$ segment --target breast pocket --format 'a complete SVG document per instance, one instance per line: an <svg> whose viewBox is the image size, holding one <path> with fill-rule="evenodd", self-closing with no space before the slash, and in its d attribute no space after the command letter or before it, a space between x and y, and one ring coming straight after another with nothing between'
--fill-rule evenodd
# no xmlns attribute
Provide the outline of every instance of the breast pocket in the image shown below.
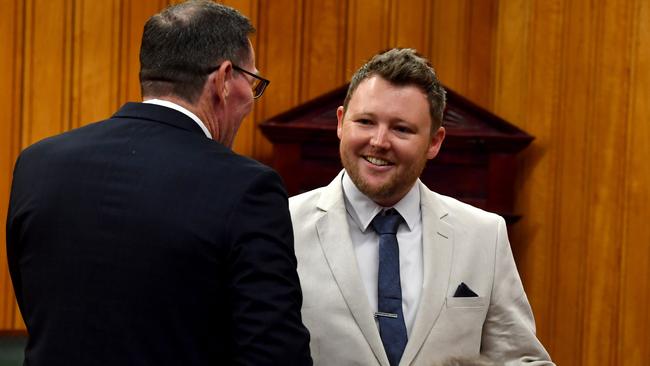
<svg viewBox="0 0 650 366"><path fill-rule="evenodd" d="M446 297L446 308L483 308L487 306L488 302L487 297Z"/></svg>

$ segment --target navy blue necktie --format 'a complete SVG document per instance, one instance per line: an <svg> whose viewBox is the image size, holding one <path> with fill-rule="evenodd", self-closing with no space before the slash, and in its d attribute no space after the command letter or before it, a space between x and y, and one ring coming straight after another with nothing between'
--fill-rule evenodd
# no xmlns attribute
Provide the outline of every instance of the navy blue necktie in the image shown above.
<svg viewBox="0 0 650 366"><path fill-rule="evenodd" d="M407 342L407 332L402 307L402 302L399 263L399 249L396 234L398 227L403 220L397 211L391 209L377 215L370 224L379 236L378 302L378 311L375 315L378 320L381 339L391 366L398 366Z"/></svg>

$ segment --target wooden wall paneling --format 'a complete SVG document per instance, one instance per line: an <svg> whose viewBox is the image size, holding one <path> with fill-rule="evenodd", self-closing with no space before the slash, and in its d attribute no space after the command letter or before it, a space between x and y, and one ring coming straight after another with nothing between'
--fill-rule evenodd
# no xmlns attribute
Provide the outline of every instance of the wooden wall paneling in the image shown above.
<svg viewBox="0 0 650 366"><path fill-rule="evenodd" d="M345 83L353 71L345 68L346 49L345 44L345 34L347 22L347 2L339 1L305 1L302 24L303 44L300 67L302 77L300 87L300 101L307 101L334 89Z"/></svg>
<svg viewBox="0 0 650 366"><path fill-rule="evenodd" d="M494 67L495 30L497 26L499 1L495 0L472 1L467 12L468 39L466 46L470 49L467 51L468 57L468 67L466 71L468 75L467 84L467 97L476 103L486 108L491 107L492 101L492 87ZM513 19L507 18L503 20L510 23ZM521 14L517 14L516 17L521 17ZM516 124L518 120L513 120Z"/></svg>
<svg viewBox="0 0 650 366"><path fill-rule="evenodd" d="M390 39L391 19L390 13L392 0L350 0L348 4L348 16L346 37L347 41L346 46L346 65L345 69L350 72L347 79L362 65L378 52L388 48Z"/></svg>
<svg viewBox="0 0 650 366"><path fill-rule="evenodd" d="M242 155L251 156L254 154L255 145L255 140L257 132L257 127L256 118L257 114L254 109L250 115L245 118L240 127L235 139L233 146L233 150ZM254 27L259 31L258 22L259 0L228 0L220 3L232 7L236 9L249 18ZM258 38L258 33L252 35L251 40L254 50L257 50L259 45ZM268 78L265 72L264 66L257 62L256 65L259 70L260 75ZM267 98L268 89L263 98Z"/></svg>
<svg viewBox="0 0 650 366"><path fill-rule="evenodd" d="M421 54L429 57L431 45L432 23L428 20L431 13L432 5L432 1L412 0L403 0L399 2L395 0L391 2L391 27L389 37L389 42L391 47L407 47L416 49Z"/></svg>
<svg viewBox="0 0 650 366"><path fill-rule="evenodd" d="M256 101L255 112L257 121L263 120L297 105L300 100L301 70L301 57L303 41L302 32L302 21L304 1L282 0L260 0L257 41L259 45L258 50L258 61L259 67L271 82L264 96ZM270 162L273 154L272 145L256 127L254 139L253 157L264 162Z"/></svg>
<svg viewBox="0 0 650 366"><path fill-rule="evenodd" d="M123 1L121 9L119 30L120 36L119 82L118 95L118 105L122 105L128 101L134 102L141 101L141 95L139 81L139 53L143 29L145 23L150 17L164 8L167 4L166 0L150 1Z"/></svg>
<svg viewBox="0 0 650 366"><path fill-rule="evenodd" d="M24 30L24 4L21 0L4 3L2 13L0 13L0 42L3 46L0 50L0 70L4 71L0 79L0 121L4 121L0 125L0 332L13 329L15 320L20 317L14 298L13 291L7 265L5 238L6 238L6 228L5 224L14 162L19 150L20 137L22 83L23 42Z"/></svg>
<svg viewBox="0 0 650 366"><path fill-rule="evenodd" d="M22 146L26 146L45 137L51 136L70 128L69 112L70 113L69 103L71 99L70 81L73 27L74 23L73 14L74 1L70 0L27 0L25 4L26 12L25 27L26 31L24 65L24 78Z"/></svg>
<svg viewBox="0 0 650 366"><path fill-rule="evenodd" d="M552 357L556 357L556 344L570 344L575 341L575 333L569 332L562 333L564 338L558 338L555 318L560 280L565 287L562 295L571 298L579 287L580 276L564 278L557 276L560 257L569 258L562 245L553 234L558 218L555 214L559 183L558 170L560 155L556 147L558 143L557 136L562 107L566 102L566 97L560 93L564 75L562 67L550 67L562 59L563 32L566 20L563 4L564 0L535 1L532 11L528 69L521 71L528 74L526 98L522 102L525 108L525 116L521 115L522 127L536 136L536 140L522 157L519 197L521 204L521 212L526 212L521 231L527 234L520 236L518 244L527 247L521 268L528 279L526 283L536 315L539 336L551 353ZM579 269L579 255L571 259ZM577 324L577 319L572 319L570 324ZM504 59L506 65L509 61Z"/></svg>
<svg viewBox="0 0 650 366"><path fill-rule="evenodd" d="M621 293L618 348L618 365L645 365L650 358L650 312L647 307L650 300L650 228L647 221L650 216L650 165L647 160L650 155L650 125L647 121L650 114L650 43L650 3L646 1L635 1L634 16L632 23L635 28L632 47L633 51L631 64L629 108L627 131L627 153L625 157L627 177L625 184L625 219L621 240L623 244L622 260Z"/></svg>
<svg viewBox="0 0 650 366"><path fill-rule="evenodd" d="M468 13L469 9L469 0L448 1L440 0L433 0L429 20L432 24L430 54L430 59L440 78L443 83L461 94L466 95L468 88L468 76L467 72L469 59L467 42L469 34Z"/></svg>
<svg viewBox="0 0 650 366"><path fill-rule="evenodd" d="M551 346L559 364L582 365L585 336L583 326L586 308L591 305L586 298L587 288L592 285L586 282L586 254L591 243L587 242L588 218L590 207L589 182L587 178L589 158L586 146L594 126L593 102L594 90L594 61L596 45L592 35L595 30L595 10L587 5L586 1L565 2L562 11L565 15L561 53L558 62L561 68L560 93L563 97L558 114L553 124L554 148L548 149L555 167L552 206L553 216L544 229L550 231L549 245L559 246L553 259L556 282L552 291L553 305L554 337Z"/></svg>
<svg viewBox="0 0 650 366"><path fill-rule="evenodd" d="M584 365L614 364L618 357L618 343L620 339L618 323L621 315L619 311L623 228L626 215L624 201L627 175L625 158L629 147L626 143L629 118L630 74L633 27L633 0L610 0L596 7L594 36L596 47L592 62L595 66L593 77L594 93L591 102L591 117L588 140L586 145L588 160L587 182L588 228L585 238L588 243L586 263L586 296L587 306L583 325L585 337L584 347Z"/></svg>
<svg viewBox="0 0 650 366"><path fill-rule="evenodd" d="M82 1L74 1L74 18L75 22L73 47L72 100L71 127L74 128L110 117L117 110L120 94L119 89L124 87L119 84L120 78L120 66L121 16L122 12L120 0L109 0L97 2Z"/></svg>
<svg viewBox="0 0 650 366"><path fill-rule="evenodd" d="M463 0L454 2L440 1L434 1L429 3L425 10L429 11L427 21L431 23L429 55L434 67L438 72L444 84L486 108L491 106L493 91L492 83L494 79L494 53L496 48L495 39L500 14L497 10L501 3L507 9L518 9L511 4L526 3L522 1L506 2L500 2L496 0L474 1ZM520 18L512 17L517 22L521 22ZM509 23L511 19L507 18L503 21Z"/></svg>
<svg viewBox="0 0 650 366"><path fill-rule="evenodd" d="M527 294L535 315L538 336L552 356L556 357L553 344L555 339L551 311L556 298L551 291L557 287L551 269L557 265L557 249L560 244L553 242L551 224L554 220L554 194L556 187L556 155L552 147L558 142L554 129L560 105L559 88L560 68L553 68L548 65L557 64L560 57L563 17L562 0L547 1L508 1L499 3L494 56L494 75L493 110L535 136L534 142L521 154L518 166L519 176L516 183L516 210L524 216L510 231L513 250Z"/></svg>
<svg viewBox="0 0 650 366"><path fill-rule="evenodd" d="M526 100L528 89L528 79L525 70L529 69L531 60L529 52L533 29L529 28L530 20L533 16L531 2L524 0L518 1L503 1L498 4L499 21L496 30L494 49L494 65L495 69L493 87L494 103L492 107L495 112L510 121L514 121L520 127L525 130L529 116L526 112ZM523 265L524 250L529 249L529 243L523 242L513 246L514 253L519 265ZM518 233L516 229L522 227L526 222L531 222L530 217L524 217L510 232ZM527 148L525 152L532 149L540 140L540 136L534 133L535 139L532 145ZM524 272L520 269L521 274L525 283L526 277ZM511 234L511 241L515 241L515 236ZM527 287L530 296L533 292Z"/></svg>
<svg viewBox="0 0 650 366"><path fill-rule="evenodd" d="M526 105L522 103L528 90L529 52L530 39L534 34L531 29L532 7L529 1L515 1L499 2L497 10L498 20L494 37L494 51L493 94L494 102L492 108L496 113L515 123L520 127L526 129L527 121L530 116L526 114ZM546 295L543 288L539 287L540 282L532 281L531 277L538 273L530 267L540 263L536 260L528 262L527 257L532 254L537 259L536 252L547 247L546 243L539 243L544 236L536 234L534 238L526 234L533 232L537 234L544 234L536 232L536 223L533 217L524 214L523 219L510 229L510 239L513 253L538 325L537 333L540 337L543 330L539 326L544 317L542 309ZM527 169L530 176L529 154L531 150L536 149L540 141L539 132L535 133L528 129L536 138L532 145L528 147L518 161L520 176L516 183L517 192L516 203L517 212L525 212L527 208L527 202L521 198L527 196L523 191L531 183L523 184L524 178L523 170ZM546 131L542 131L542 140ZM534 192L540 194L544 190ZM511 91L510 87L516 88Z"/></svg>

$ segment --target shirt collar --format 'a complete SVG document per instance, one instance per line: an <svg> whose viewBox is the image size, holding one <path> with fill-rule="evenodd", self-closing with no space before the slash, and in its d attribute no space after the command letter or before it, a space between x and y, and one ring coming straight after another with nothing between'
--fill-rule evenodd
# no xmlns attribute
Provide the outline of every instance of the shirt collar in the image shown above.
<svg viewBox="0 0 650 366"><path fill-rule="evenodd" d="M193 113L187 109L177 104L170 101L159 99L150 99L143 101L143 103L152 104L163 106L176 110L186 115L196 122L208 138L212 139L212 135L202 121Z"/></svg>
<svg viewBox="0 0 650 366"><path fill-rule="evenodd" d="M387 208L377 204L360 191L352 181L345 171L342 178L342 186L346 204L346 208L349 214L362 232L366 231L372 220L379 212ZM421 220L420 195L418 180L409 191L393 208L397 210L404 219L410 230L413 230L416 224Z"/></svg>

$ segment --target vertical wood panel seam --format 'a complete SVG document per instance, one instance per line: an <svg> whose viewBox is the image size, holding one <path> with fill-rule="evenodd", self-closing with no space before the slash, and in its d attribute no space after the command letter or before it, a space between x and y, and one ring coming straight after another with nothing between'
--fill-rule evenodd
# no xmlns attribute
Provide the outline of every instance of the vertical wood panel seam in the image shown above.
<svg viewBox="0 0 650 366"><path fill-rule="evenodd" d="M25 133L25 84L26 72L25 61L31 65L32 61L27 59L28 26L27 21L29 0L26 5L25 2L18 1L20 9L16 19L20 19L18 26L21 30L19 39L21 44L17 42L13 46L20 49L13 54L20 54L20 58L14 61L17 66L15 70L14 78L18 92L16 93L18 100L14 108L14 120L12 124L17 131L12 131L13 151L14 162L22 148L24 135ZM11 318L8 319L7 327L13 330L17 330L20 328L19 324L22 317L16 301L14 293L9 294L13 299L12 303ZM29 10L34 11L33 3ZM29 35L33 37L33 30ZM9 173L13 178L13 171ZM9 287L13 290L13 284ZM32 14L32 25L33 23L33 12ZM33 39L31 44L33 45Z"/></svg>
<svg viewBox="0 0 650 366"><path fill-rule="evenodd" d="M546 292L547 294L546 299L557 299L558 287L553 285L559 282L559 269L560 263L559 252L559 239L556 234L548 237L555 238L549 246L550 250L550 262L553 269L545 280ZM557 301L547 301L545 304L546 307L548 334L550 334L549 341L549 348L555 348L555 339L557 338L552 336L557 334ZM561 93L557 92L557 88L562 86L562 70L553 73L554 78L551 91L551 111L550 116L554 115L553 120L558 121L560 116L560 97ZM529 57L533 56L537 46L534 26L539 20L535 6L534 4L531 12L529 9L531 20L528 24L528 49L526 52ZM555 158L553 162L555 167L550 171L554 176L550 177L549 181L555 183L550 186L555 198L558 194L559 171L559 158ZM555 31L555 39L553 43L555 46L556 59L561 60L563 55L563 45L562 36L563 32L559 31ZM557 201L553 199L553 207L546 212L548 216L546 222L553 222L553 226L549 228L552 232L558 232L555 219L553 213L557 211ZM565 25L565 18L566 10L560 13L559 23L555 26L562 30ZM532 77L533 73L529 73L527 80L527 86L534 85ZM532 92L528 91L527 106L533 106L535 102L530 100Z"/></svg>
<svg viewBox="0 0 650 366"><path fill-rule="evenodd" d="M457 59L462 60L465 67L461 67L457 68L460 82L459 85L461 85L459 89L463 91L462 94L468 95L470 91L468 72L470 63L472 40L472 7L468 3L464 3L464 12L463 21L458 23L460 33L463 37L465 47L458 47L458 50L464 53ZM476 96L472 95L469 99L476 100Z"/></svg>
<svg viewBox="0 0 650 366"><path fill-rule="evenodd" d="M113 0L113 6L112 8L114 20L111 24L112 28L111 34L112 64L110 68L111 76L110 80L111 94L108 101L109 107L109 114L116 109L119 104L120 89L126 87L120 81L120 77L121 67L120 62L122 57L121 44L123 27L122 6L122 0Z"/></svg>
<svg viewBox="0 0 650 366"><path fill-rule="evenodd" d="M424 6L423 10L421 14L422 19L421 20L423 25L425 25L423 31L425 33L422 41L423 43L423 49L419 51L429 59L432 57L430 56L431 50L431 41L432 25L431 18L427 18L427 16L430 16L431 8L433 7L431 1L424 1Z"/></svg>
<svg viewBox="0 0 650 366"><path fill-rule="evenodd" d="M382 10L382 21L384 33L381 40L381 47L385 49L385 48L390 47L391 41L391 37L393 21L391 17L392 0L384 0ZM370 58L380 50L375 50L372 55L368 56Z"/></svg>
<svg viewBox="0 0 650 366"><path fill-rule="evenodd" d="M347 35L349 22L348 14L349 8L349 0L341 3L337 9L340 13L337 19L338 21L342 21L342 25L338 25L337 36L337 45L341 46L342 51L339 57L338 64L339 64L337 77L339 81L339 83L344 84L347 80L347 74L348 74L346 61L348 57L348 39Z"/></svg>
<svg viewBox="0 0 650 366"><path fill-rule="evenodd" d="M496 52L498 20L498 1L494 1L490 11L491 15L490 32L491 32L489 50L490 48L490 57L488 58L490 74L489 81L491 85L488 85L486 89L488 90L488 99L485 105L490 107L493 112L495 109L495 101L496 99L494 91L496 63Z"/></svg>
<svg viewBox="0 0 650 366"><path fill-rule="evenodd" d="M630 149L633 124L631 120L633 105L636 94L636 89L629 81L634 80L635 66L632 61L636 59L638 50L637 45L638 29L640 13L638 1L634 1L630 6L628 1L626 18L631 18L626 47L626 60L625 65L629 65L627 72L627 81L622 85L628 85L627 92L627 97L626 114L624 120L626 123L625 133L624 158L624 163L621 168L624 181L619 187L622 205L620 218L621 236L621 247L619 261L620 274L617 288L618 290L618 306L616 326L617 332L616 336L617 344L615 350L616 356L611 360L616 364L623 365L622 355L624 354L625 337L620 337L621 334L625 334L624 328L625 324L625 317L619 315L625 308L627 301L624 295L626 286L627 276L627 268L626 264L627 252L627 248L629 244L628 232L629 224L629 203L630 195L629 182L631 151Z"/></svg>
<svg viewBox="0 0 650 366"><path fill-rule="evenodd" d="M14 62L12 82L15 91L13 94L16 99L12 104L12 110L11 114L13 118L11 122L10 135L11 146L10 150L11 161L15 161L21 149L21 142L24 122L23 119L24 83L24 63L26 59L25 55L26 33L26 7L23 1L17 1L14 16L17 21L14 26L15 28L14 34L16 38L14 45L13 54L19 57L14 57L13 64ZM5 304L9 310L6 314L8 317L5 324L7 329L14 330L18 329L17 323L17 319L21 317L13 290L13 284L9 275L5 277L9 285L5 287L9 299ZM13 172L11 169L8 173L10 181L12 181Z"/></svg>
<svg viewBox="0 0 650 366"><path fill-rule="evenodd" d="M76 0L66 1L70 18L70 30L66 24L64 32L65 37L69 44L65 49L65 56L70 62L64 62L64 75L68 76L62 84L67 85L67 94L64 90L63 97L63 103L67 103L68 108L63 108L61 117L62 121L68 121L67 124L70 128L74 126L78 126L80 111L79 101L81 100L80 94L81 82L80 74L82 69L81 53L81 45L83 42L83 36L81 33L77 38L77 32L80 32L81 27L79 23L81 22L83 11L78 9L82 4L78 5Z"/></svg>
<svg viewBox="0 0 650 366"><path fill-rule="evenodd" d="M303 20L302 16L304 11L304 0L298 0L299 8L295 10L294 18L297 20L294 24L294 38L293 40L294 52L292 61L293 67L292 77L293 91L290 108L298 104L301 100L302 87L301 86L302 76L300 71L303 47L303 37L301 32L303 28Z"/></svg>
<svg viewBox="0 0 650 366"><path fill-rule="evenodd" d="M264 16L268 16L268 12L263 14L262 10L264 9L263 0L257 1L257 25L256 29L260 30L263 32L258 32L256 37L258 46L259 56L265 63L269 61L269 46L268 37L269 39L268 30L268 19ZM262 156L263 144L265 143L264 138L258 128L254 128L252 132L252 149L251 153L253 158L259 160ZM262 104L255 104L253 111L253 114L257 116L260 115L264 118L270 117L265 112L266 108L265 106L266 102L262 102Z"/></svg>
<svg viewBox="0 0 650 366"><path fill-rule="evenodd" d="M560 189L562 176L560 173L563 159L565 143L565 123L554 123L553 126L555 133L551 133L552 136L557 136L556 143L556 153L551 155L552 157L553 175L552 179L553 193L552 206L548 213L551 224L551 233L548 237L551 242L547 244L553 248L552 255L552 259L557 265L558 270L559 269L560 238L560 229L563 219L557 212L563 200L563 193ZM570 10L570 2L563 2L562 18L560 26L562 30L559 34L568 34L568 30L570 23L566 18L565 14L569 14ZM568 84L568 74L566 67L563 63L558 76L558 87L562 89L566 88ZM582 340L584 331L583 327L578 326L577 343L577 349L575 353L578 358L582 356L583 344ZM559 49L560 55L560 60L565 61L567 50L570 46L566 37L560 37L560 44ZM563 121L563 108L556 108L554 121ZM580 315L583 311L584 288L577 304L578 312ZM551 318L556 322L557 316L557 303L553 302L551 308ZM584 262L581 260L578 272L581 277L584 271ZM557 289L551 289L551 296L555 296ZM552 343L555 347L555 338L553 338ZM555 322L553 330L557 329ZM584 227L584 221L580 223ZM560 271L556 271L557 276Z"/></svg>
<svg viewBox="0 0 650 366"><path fill-rule="evenodd" d="M300 102L306 101L308 92L311 74L311 62L309 62L311 54L314 50L313 43L306 42L305 39L311 39L312 31L313 28L311 24L312 23L314 7L312 2L308 1L301 6L299 17L301 20L299 24L300 30L299 34L303 35L300 39L300 46L298 49L299 62L298 63L298 71L299 76L304 75L310 76L306 78L300 77L299 84L300 89L298 94Z"/></svg>
<svg viewBox="0 0 650 366"><path fill-rule="evenodd" d="M347 12L346 37L347 41L346 56L346 69L351 70L354 64L353 60L356 56L356 52L353 52L356 38L356 29L357 23L354 18L356 15L356 7L357 5L356 0L350 0L348 3ZM347 81L347 75L346 78Z"/></svg>
<svg viewBox="0 0 650 366"><path fill-rule="evenodd" d="M254 105L248 117L250 128L239 129L238 136L240 135L244 136L241 140L245 141L239 153L252 158L255 156L255 138L258 128L259 121L257 120L258 110L259 109ZM259 18L257 8L260 3L254 0L248 0L248 9L250 9L250 13L249 20L252 25L256 29L256 33L252 37L251 43L255 51L259 50L260 41L258 40ZM133 28L129 28L131 33ZM131 49L130 45L128 49Z"/></svg>
<svg viewBox="0 0 650 366"><path fill-rule="evenodd" d="M18 92L14 94L18 97L18 102L14 104L14 110L12 114L15 116L13 126L18 130L13 133L13 147L14 157L16 157L21 150L21 146L20 143L22 138L24 126L24 104L24 89L25 85L24 74L24 63L26 59L26 17L27 17L25 4L21 1L18 1L20 9L17 11L21 14L17 14L16 19L20 19L19 23L16 27L20 29L20 33L19 42L13 45L15 46L14 54L20 54L19 62L13 61L17 64L14 75L14 84L16 85Z"/></svg>
<svg viewBox="0 0 650 366"><path fill-rule="evenodd" d="M22 91L23 97L23 116L21 134L21 150L27 147L32 138L31 137L33 129L33 114L31 110L33 103L33 89L31 84L33 79L34 65L33 58L35 38L35 33L34 29L35 7L34 0L27 0L26 4L25 33L25 39L28 40L24 46L25 52L24 64L23 83L27 87Z"/></svg>
<svg viewBox="0 0 650 366"><path fill-rule="evenodd" d="M61 92L62 98L60 102L61 104L60 127L58 132L64 131L75 125L76 119L73 118L75 105L73 98L74 92L74 73L75 67L74 49L77 43L81 43L81 37L76 40L75 33L78 27L76 23L80 17L76 16L77 7L76 0L65 1L65 8L63 34L63 43L64 47L62 67L61 71L64 78L61 84Z"/></svg>
<svg viewBox="0 0 650 366"><path fill-rule="evenodd" d="M595 61L588 64L588 72L590 81L587 87L588 100L594 100L597 93L597 88L594 84L595 77L598 75L599 67L601 61L597 58L599 45L601 45L603 37L603 33L604 15L600 6L592 6L595 10L595 15L589 24L588 32L588 36L594 35L594 42L589 46L591 47L588 51L590 55L589 59ZM591 182L592 173L594 169L588 158L583 160L583 168L585 176L585 186L586 198L583 203L583 212L587 213L588 218L585 222L585 238L587 243L592 243L594 239L592 233L593 210L589 209L590 203L594 193L594 182ZM591 355L583 350L591 351L589 345L592 338L596 336L592 331L593 325L590 319L592 308L591 306L588 310L583 312L581 323L583 328L582 333L586 335L582 340L582 363L587 364ZM585 249L585 261L586 271L582 297L594 305L594 301L590 298L591 292L588 290L596 287L593 281L593 274L588 270L593 260L593 251L588 244ZM594 145L593 141L589 137L589 125L593 126L594 117L596 110L597 103L592 103L589 107L585 114L585 128L583 134L583 146L585 146L586 156L590 156ZM604 184L601 182L595 182L595 184ZM590 2L587 6L594 5Z"/></svg>
<svg viewBox="0 0 650 366"><path fill-rule="evenodd" d="M496 111L496 107L497 82L498 66L497 60L499 52L499 44L498 40L500 19L499 2L495 0L493 17L494 27L491 47L490 64L490 68L491 72L489 89L490 99L487 105L491 111Z"/></svg>
<svg viewBox="0 0 650 366"><path fill-rule="evenodd" d="M117 76L116 80L117 84L116 98L115 103L118 107L121 105L122 101L126 99L125 96L130 84L129 84L126 76L127 63L127 59L126 55L128 54L129 46L129 42L127 38L128 30L127 25L131 23L127 20L130 19L128 12L129 8L126 4L124 0L119 0L119 9L118 13L119 19L118 23L117 48L118 55L117 60Z"/></svg>

